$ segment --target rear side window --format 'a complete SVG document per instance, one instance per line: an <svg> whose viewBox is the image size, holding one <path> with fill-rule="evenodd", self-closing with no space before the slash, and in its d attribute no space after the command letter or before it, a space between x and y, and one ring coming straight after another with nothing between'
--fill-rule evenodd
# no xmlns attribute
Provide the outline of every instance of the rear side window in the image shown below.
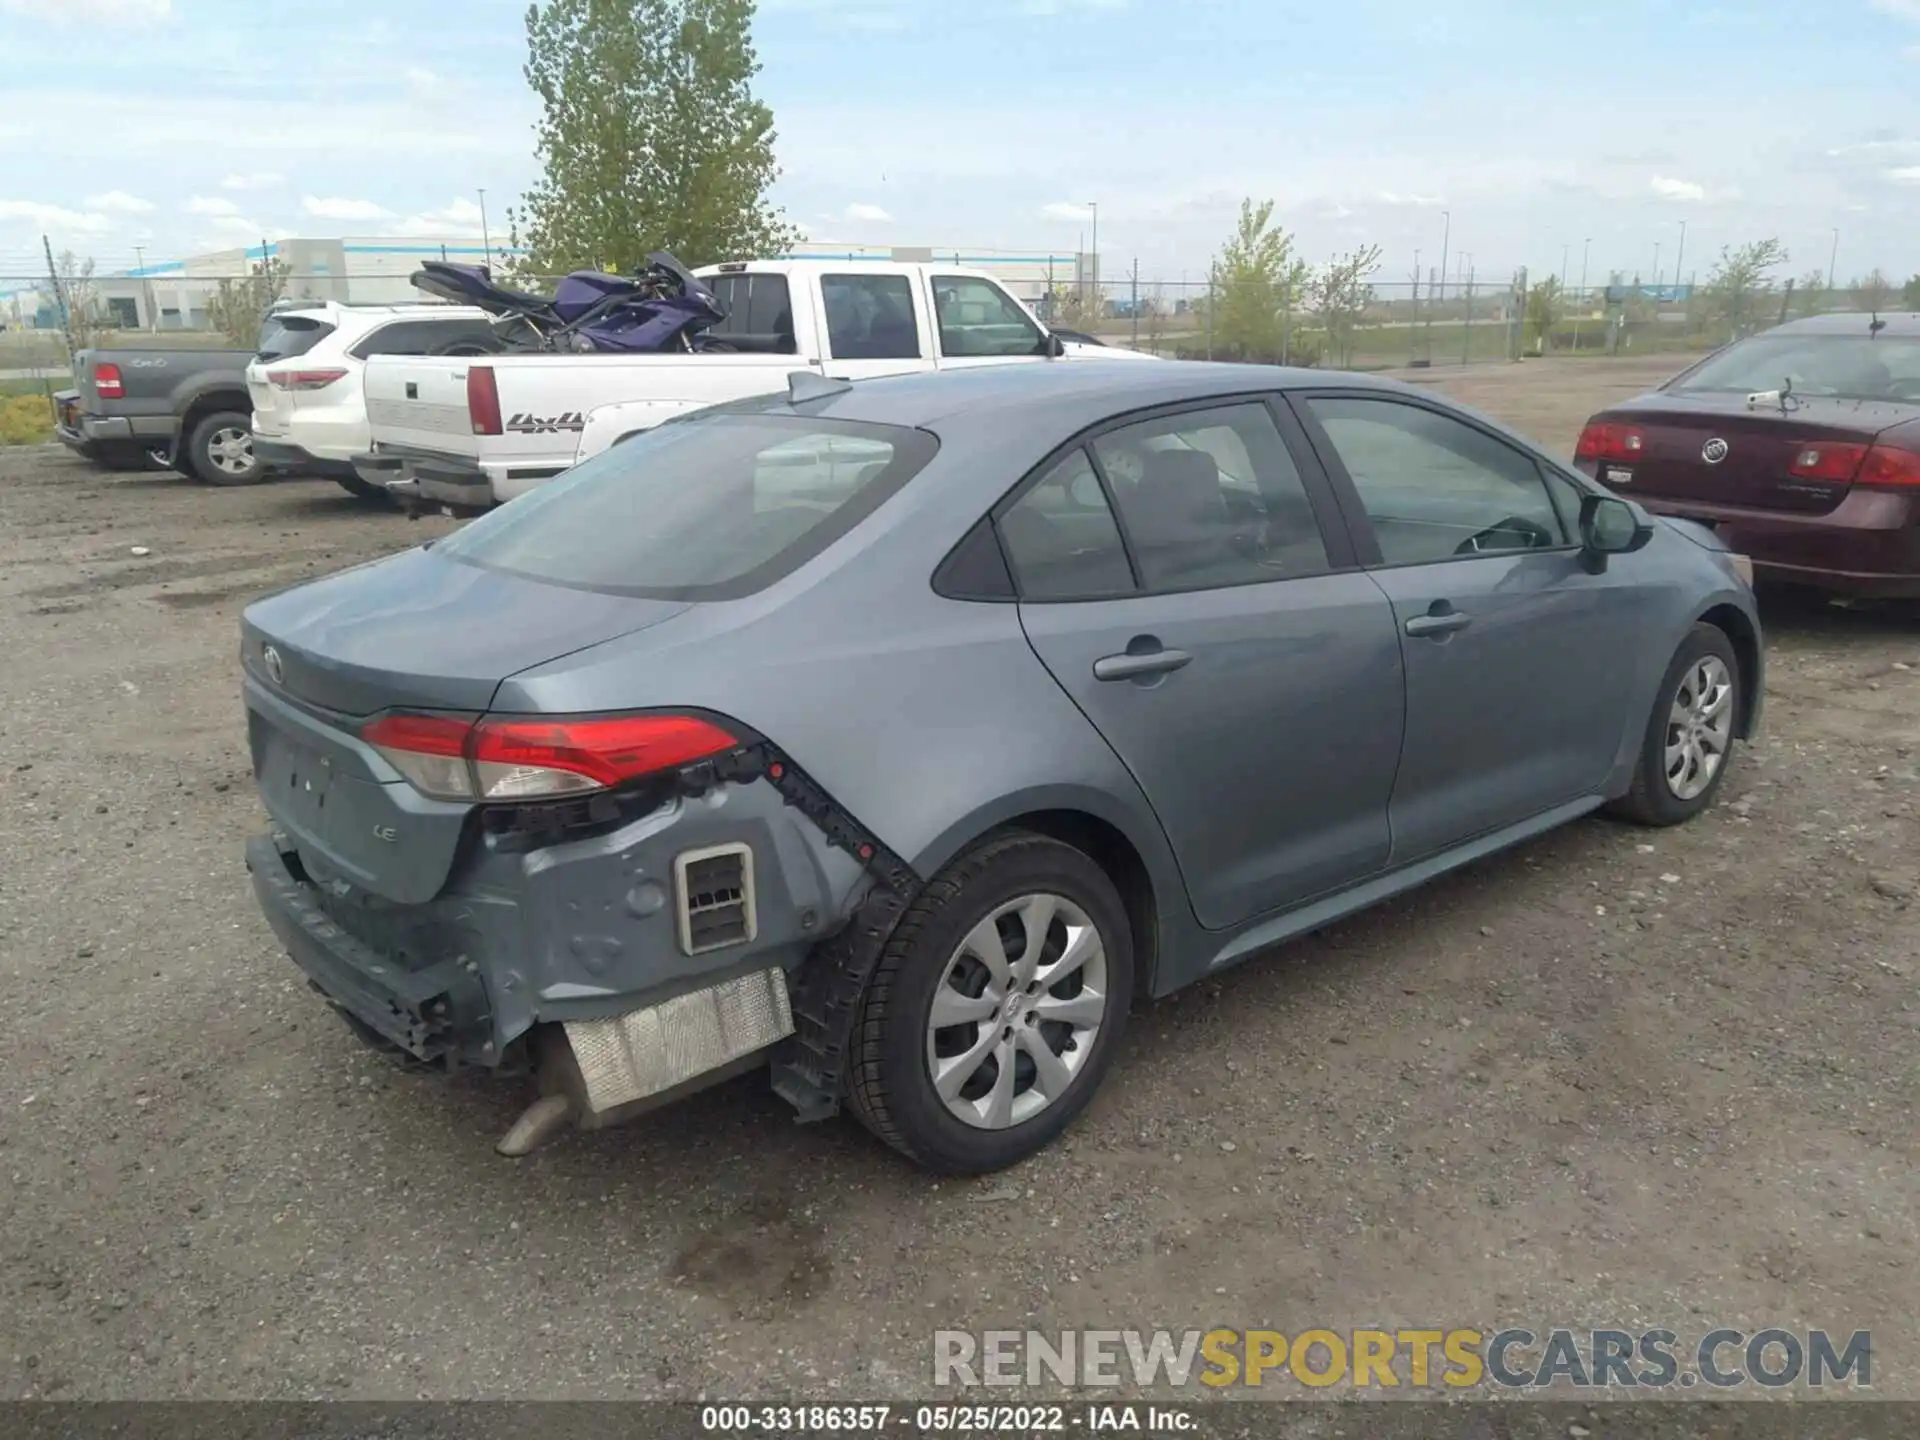
<svg viewBox="0 0 1920 1440"><path fill-rule="evenodd" d="M349 353L360 360L376 355L426 355L459 341L487 342L493 338L492 328L484 319L452 317L398 321L381 326L352 347Z"/></svg>
<svg viewBox="0 0 1920 1440"><path fill-rule="evenodd" d="M304 355L335 329L334 325L318 318L297 314L269 315L263 322L257 345L257 358L265 363Z"/></svg>
<svg viewBox="0 0 1920 1440"><path fill-rule="evenodd" d="M650 598L691 601L739 598L772 584L849 531L925 466L938 448L933 435L916 429L777 414L732 412L673 421L633 437L439 543L436 553L547 583Z"/></svg>
<svg viewBox="0 0 1920 1440"><path fill-rule="evenodd" d="M1023 600L1054 600L1106 598L1133 593L1134 579L1117 526L1098 476L1083 449L1076 449L1061 460L1002 516L998 527Z"/></svg>
<svg viewBox="0 0 1920 1440"><path fill-rule="evenodd" d="M955 358L1041 354L1042 334L1033 318L998 286L979 278L960 276L935 276L932 282L942 355Z"/></svg>
<svg viewBox="0 0 1920 1440"><path fill-rule="evenodd" d="M760 353L796 353L797 349L788 283L784 274L723 274L705 279L728 313L726 319L705 331L709 337L726 342L737 350Z"/></svg>
<svg viewBox="0 0 1920 1440"><path fill-rule="evenodd" d="M909 281L901 275L824 275L821 284L832 359L917 359L921 352Z"/></svg>

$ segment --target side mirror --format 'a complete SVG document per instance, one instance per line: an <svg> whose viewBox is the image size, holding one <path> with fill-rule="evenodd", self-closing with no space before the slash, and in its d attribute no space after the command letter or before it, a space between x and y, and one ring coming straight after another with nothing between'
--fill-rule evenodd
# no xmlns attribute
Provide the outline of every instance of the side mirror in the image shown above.
<svg viewBox="0 0 1920 1440"><path fill-rule="evenodd" d="M1630 553L1644 547L1654 536L1653 522L1632 503L1618 497L1590 494L1583 497L1579 519L1579 528L1583 554L1591 573L1603 573L1610 555Z"/></svg>
<svg viewBox="0 0 1920 1440"><path fill-rule="evenodd" d="M1066 355L1065 342L1057 335L1049 333L1043 347L1043 354L1048 358L1061 358Z"/></svg>

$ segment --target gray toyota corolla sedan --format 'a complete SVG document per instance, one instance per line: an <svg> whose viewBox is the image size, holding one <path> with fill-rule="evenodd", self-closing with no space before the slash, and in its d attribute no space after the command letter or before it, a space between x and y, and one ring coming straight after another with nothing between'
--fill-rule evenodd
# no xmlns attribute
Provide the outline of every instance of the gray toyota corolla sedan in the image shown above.
<svg viewBox="0 0 1920 1440"><path fill-rule="evenodd" d="M246 852L260 904L300 969L364 1039L416 1061L532 1076L536 1098L500 1147L520 1154L567 1122L594 1128L753 1066L808 1120L848 1105L882 1139L924 1165L964 1173L1008 1165L1047 1143L1084 1107L1112 1061L1131 1007L1458 866L1603 807L1644 825L1683 822L1710 804L1762 708L1762 643L1744 562L1701 526L1654 518L1484 419L1409 387L1352 376L1240 366L1044 363L849 384L801 373L783 395L709 410L642 433L451 537L257 601L242 622L246 707L258 784L275 828Z"/></svg>

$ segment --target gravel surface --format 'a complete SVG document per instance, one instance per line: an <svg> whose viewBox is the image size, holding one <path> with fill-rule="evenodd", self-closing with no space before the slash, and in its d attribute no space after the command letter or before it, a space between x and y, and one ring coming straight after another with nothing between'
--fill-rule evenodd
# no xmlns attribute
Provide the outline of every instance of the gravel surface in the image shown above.
<svg viewBox="0 0 1920 1440"><path fill-rule="evenodd" d="M934 1327L1530 1325L1872 1327L1878 1392L1920 1397L1920 1202L1916 1201L1920 610L1770 606L1772 683L1765 738L1740 754L1717 810L1678 832L1585 821L1141 1011L1102 1095L1065 1144L1002 1177L937 1183L902 1164L849 1121L802 1129L755 1077L609 1133L571 1136L521 1163L491 1153L524 1097L513 1087L406 1075L364 1050L307 989L254 910L240 845L261 827L237 696L237 615L251 594L417 543L451 525L372 510L325 481L217 491L171 476L107 475L52 449L0 451L0 1007L16 1037L0 1057L0 1395L56 1398L910 1396L927 1392ZM1589 410L1658 376L1649 363L1550 362L1441 375L1438 385L1564 449Z"/></svg>

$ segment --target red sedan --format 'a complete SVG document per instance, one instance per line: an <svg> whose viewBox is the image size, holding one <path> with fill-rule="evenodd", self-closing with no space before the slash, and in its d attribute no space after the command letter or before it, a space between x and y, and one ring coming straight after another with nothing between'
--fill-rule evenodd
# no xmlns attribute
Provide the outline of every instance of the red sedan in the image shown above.
<svg viewBox="0 0 1920 1440"><path fill-rule="evenodd" d="M1845 314L1794 321L1719 350L1652 392L1598 413L1587 424L1575 450L1577 467L1656 513L1699 521L1717 530L1730 548L1751 558L1756 578L1861 597L1920 597L1920 315Z"/></svg>

